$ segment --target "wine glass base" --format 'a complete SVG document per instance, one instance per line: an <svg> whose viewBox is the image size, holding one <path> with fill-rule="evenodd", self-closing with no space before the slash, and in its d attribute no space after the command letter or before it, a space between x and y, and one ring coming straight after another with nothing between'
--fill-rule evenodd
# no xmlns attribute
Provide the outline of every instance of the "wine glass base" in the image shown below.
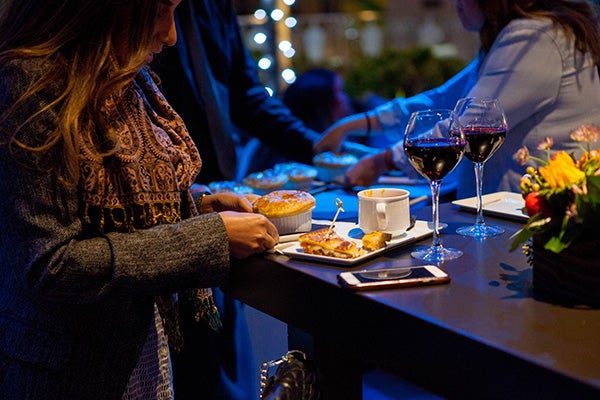
<svg viewBox="0 0 600 400"><path fill-rule="evenodd" d="M441 246L433 246L429 247L420 247L411 252L411 256L414 258L436 263L448 260L455 259L462 256L463 252L459 250L452 248L445 248Z"/></svg>
<svg viewBox="0 0 600 400"><path fill-rule="evenodd" d="M456 232L464 236L469 236L473 237L477 239L483 239L483 238L496 236L504 233L504 229L498 226L491 226L483 224L476 225L466 226L458 228Z"/></svg>

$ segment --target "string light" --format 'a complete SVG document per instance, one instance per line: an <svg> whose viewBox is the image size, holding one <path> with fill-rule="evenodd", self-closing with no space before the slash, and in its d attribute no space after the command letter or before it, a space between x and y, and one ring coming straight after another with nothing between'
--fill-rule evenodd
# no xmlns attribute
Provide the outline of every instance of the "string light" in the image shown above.
<svg viewBox="0 0 600 400"><path fill-rule="evenodd" d="M271 60L267 57L263 57L259 59L257 64L260 69L264 70L268 70L272 65L272 60Z"/></svg>
<svg viewBox="0 0 600 400"><path fill-rule="evenodd" d="M288 69L284 69L281 74L282 78L289 84L293 83L296 79L296 74L294 70L290 68L286 68Z"/></svg>
<svg viewBox="0 0 600 400"><path fill-rule="evenodd" d="M296 26L298 22L296 18L292 17L287 17L284 22L287 27L291 29L295 27Z"/></svg>
<svg viewBox="0 0 600 400"><path fill-rule="evenodd" d="M283 11L280 9L275 9L271 12L270 16L273 20L277 22L281 20L284 16L285 15Z"/></svg>
<svg viewBox="0 0 600 400"><path fill-rule="evenodd" d="M258 67L270 77L266 83L269 88L270 93L274 93L279 87L279 78L286 84L289 84L296 79L296 74L292 67L292 58L296 55L296 51L293 46L290 30L297 26L298 22L296 18L291 15L291 6L295 4L295 0L261 0L261 8L256 9L253 14L257 25L260 25L260 30L254 34L252 38L262 51L257 62Z"/></svg>
<svg viewBox="0 0 600 400"><path fill-rule="evenodd" d="M265 10L263 9L256 9L254 13L254 17L259 21L260 21L264 20L267 16L267 14Z"/></svg>
<svg viewBox="0 0 600 400"><path fill-rule="evenodd" d="M284 53L292 48L292 44L290 41L286 40L281 40L283 41L279 42L278 48Z"/></svg>
<svg viewBox="0 0 600 400"><path fill-rule="evenodd" d="M267 35L263 32L259 32L255 34L253 38L256 44L263 44L265 43L267 39Z"/></svg>
<svg viewBox="0 0 600 400"><path fill-rule="evenodd" d="M283 54L286 58L290 59L294 57L296 53L296 50L292 48L289 49L283 52Z"/></svg>

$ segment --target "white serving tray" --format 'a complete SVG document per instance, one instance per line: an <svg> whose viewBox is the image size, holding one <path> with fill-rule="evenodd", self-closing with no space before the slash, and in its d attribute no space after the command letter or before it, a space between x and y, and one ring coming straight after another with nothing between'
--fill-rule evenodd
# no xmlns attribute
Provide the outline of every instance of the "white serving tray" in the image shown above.
<svg viewBox="0 0 600 400"><path fill-rule="evenodd" d="M509 192L497 192L482 196L483 208L483 212L490 215L523 221L527 221L528 217L522 210L525 205L525 202L521 194ZM465 199L453 201L452 204L456 205L465 210L476 212L477 210L477 196Z"/></svg>
<svg viewBox="0 0 600 400"><path fill-rule="evenodd" d="M428 236L432 236L433 229L430 222L417 220L412 228L401 234L392 237L387 246L384 248L369 252L356 258L348 259L326 256L309 254L305 253L296 238L294 241L278 244L275 249L277 253L286 255L290 257L331 264L342 265L354 265L377 256L385 252L410 244ZM342 237L355 242L360 246L362 246L361 240L363 233L356 223L348 222L336 222L335 227L335 232Z"/></svg>

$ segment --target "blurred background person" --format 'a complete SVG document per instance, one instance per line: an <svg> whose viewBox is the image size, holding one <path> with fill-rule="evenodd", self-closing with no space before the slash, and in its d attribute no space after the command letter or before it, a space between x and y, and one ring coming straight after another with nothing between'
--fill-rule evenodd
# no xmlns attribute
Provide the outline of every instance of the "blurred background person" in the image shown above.
<svg viewBox="0 0 600 400"><path fill-rule="evenodd" d="M342 77L333 70L326 68L318 68L314 67L299 74L294 82L289 85L285 90L282 97L282 102L287 106L294 116L298 117L308 127L316 132L321 133L341 118L362 111L364 107L361 102L351 99L344 89L344 82ZM251 153L247 153L248 159L239 161L247 164L246 170L251 171L259 171L271 168L274 164L289 162L294 160L285 157L270 147L257 142L255 150ZM358 154L375 151L354 142L352 151L356 152L360 147L363 151ZM345 146L354 138L350 137Z"/></svg>
<svg viewBox="0 0 600 400"><path fill-rule="evenodd" d="M395 129L402 133L412 111L428 108L452 108L460 97L497 97L506 113L509 129L506 141L487 163L486 174L483 180L484 192L503 190L518 192L523 169L514 158L518 149L523 146L533 149L548 135L554 138L554 150L574 150L575 145L569 138L569 132L582 124L600 124L600 83L596 67L600 57L600 37L596 11L586 1L552 0L546 1L504 0L491 2L483 0L455 0L456 10L465 29L478 32L482 47L478 56L461 72L440 87L406 99L398 98L377 108L369 117L371 129ZM371 185L383 172L400 169L409 174L415 173L403 152L401 139L397 144L375 155L365 157L346 174L347 185ZM317 151L335 150L351 131L365 130L368 124L364 115L355 115L342 120L329 129L316 147ZM472 164L464 159L454 173L459 180L458 197L474 196L475 190Z"/></svg>
<svg viewBox="0 0 600 400"><path fill-rule="evenodd" d="M319 133L309 128L278 99L269 95L258 76L256 64L243 42L235 10L230 0L188 0L177 9L176 24L179 39L176 46L165 50L152 66L161 78L161 88L166 97L185 122L191 137L202 153L202 168L196 179L196 183L207 185L213 181L240 180L250 171L247 161L255 152L246 150L248 137L255 138L259 147L267 147L286 159L310 164L314 155L313 144L319 137ZM174 354L173 361L175 391L178 399L196 398L200 395L206 398L241 399L254 399L258 391L258 383L247 324L243 310L243 304L227 296L220 289L214 289L214 299L222 313L223 327L219 333L204 325L183 320L182 328L186 344L180 353ZM180 308L189 309L194 306L184 297L180 302Z"/></svg>
<svg viewBox="0 0 600 400"><path fill-rule="evenodd" d="M261 142L286 157L301 162L310 163L314 155L313 144L320 136L297 119L282 102L269 94L259 79L255 60L248 51L243 41L234 8L230 0L189 0L177 12L177 24L180 41L174 48L166 50L153 66L161 78L163 92L186 123L192 137L202 151L203 157L203 168L195 182L206 184L214 181L231 180L236 177L237 157L236 146L241 147L248 136L259 138Z"/></svg>
<svg viewBox="0 0 600 400"><path fill-rule="evenodd" d="M326 68L313 68L300 73L294 82L288 86L283 95L282 100L288 107L294 115L301 119L307 126L319 133L323 132L335 122L342 118L357 112L363 111L362 109L356 110L355 104L345 91L343 78L334 71Z"/></svg>

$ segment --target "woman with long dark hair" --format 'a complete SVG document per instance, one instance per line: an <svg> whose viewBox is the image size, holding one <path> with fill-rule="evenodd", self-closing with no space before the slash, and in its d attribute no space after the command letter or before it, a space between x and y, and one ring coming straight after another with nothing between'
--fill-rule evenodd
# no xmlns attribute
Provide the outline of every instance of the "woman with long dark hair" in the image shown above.
<svg viewBox="0 0 600 400"><path fill-rule="evenodd" d="M275 227L262 215L252 214L249 200L232 194L192 197L190 187L203 162L183 123L158 90L157 79L146 66L159 51L176 43L174 12L181 0L6 0L0 7L0 210L0 394L6 399L172 399L169 347L176 350L182 347L176 296L189 296L195 308L191 317L218 329L220 319L209 288L226 283L231 257L243 257L272 248L279 241Z"/></svg>

